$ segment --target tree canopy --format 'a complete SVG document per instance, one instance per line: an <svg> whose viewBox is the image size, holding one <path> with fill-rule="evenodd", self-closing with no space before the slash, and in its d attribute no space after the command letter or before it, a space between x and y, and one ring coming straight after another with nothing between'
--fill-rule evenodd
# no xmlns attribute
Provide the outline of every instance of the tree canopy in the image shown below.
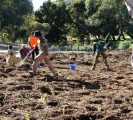
<svg viewBox="0 0 133 120"><path fill-rule="evenodd" d="M33 12L33 9L32 0L0 0L1 4L0 9L0 23L1 33L7 33L12 40L14 41L18 38L25 39L25 41L31 31L38 29L42 30L43 34L48 38L49 42L54 43L60 43L66 41L68 37L76 38L78 42L83 43L84 43L86 39L87 41L91 35L97 38L109 38L115 41L117 40L121 40L121 38L124 38L124 33L128 34L132 39L133 37L133 31L132 33L133 25L133 19L129 16L125 5L123 1L121 0L57 0L53 2L50 1L52 0L45 1L42 5L37 11Z"/></svg>

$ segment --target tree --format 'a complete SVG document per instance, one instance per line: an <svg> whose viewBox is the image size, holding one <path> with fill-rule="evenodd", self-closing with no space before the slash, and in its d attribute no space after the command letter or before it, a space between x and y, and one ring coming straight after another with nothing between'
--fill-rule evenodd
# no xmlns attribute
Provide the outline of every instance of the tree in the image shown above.
<svg viewBox="0 0 133 120"><path fill-rule="evenodd" d="M48 1L43 3L43 4L38 11L35 12L36 20L40 23L47 23L49 24L51 28L48 35L45 36L50 40L48 41L56 43L59 42L63 42L61 41L66 40L66 36L65 36L67 32L65 25L68 23L69 19L69 15L67 9L66 11L66 7L64 1L60 1L52 2L50 0Z"/></svg>
<svg viewBox="0 0 133 120"><path fill-rule="evenodd" d="M115 42L117 34L119 36L118 39L119 40L120 40L122 35L124 37L123 31L124 32L127 25L129 21L129 17L127 15L126 8L124 8L124 5L121 0L110 0L112 1L106 0L101 0L103 1L97 0L86 0L85 3L87 11L87 13L86 13L88 17L86 21L87 25L90 29L89 30L91 33L92 34L97 37L104 38L110 33L111 38L112 38Z"/></svg>
<svg viewBox="0 0 133 120"><path fill-rule="evenodd" d="M0 17L3 19L0 19L0 23L1 27L0 25L1 30L5 31L9 34L11 39L12 39L12 42L16 42L15 41L17 37L16 35L19 27L24 23L24 16L30 13L32 13L33 9L32 1L30 0L3 0L2 3L1 11L0 15L1 15Z"/></svg>

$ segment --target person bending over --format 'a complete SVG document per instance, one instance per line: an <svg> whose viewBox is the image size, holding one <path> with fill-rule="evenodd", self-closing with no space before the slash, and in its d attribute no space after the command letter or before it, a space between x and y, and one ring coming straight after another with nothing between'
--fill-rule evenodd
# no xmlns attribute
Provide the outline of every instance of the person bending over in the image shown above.
<svg viewBox="0 0 133 120"><path fill-rule="evenodd" d="M31 72L34 76L35 75L37 70L38 64L40 61L44 60L53 74L54 76L58 76L58 74L53 67L51 63L48 54L49 56L48 46L47 41L40 31L36 30L38 31L35 31L34 35L36 36L39 41L38 45L40 50L40 51L39 55L35 57L33 64L33 71Z"/></svg>

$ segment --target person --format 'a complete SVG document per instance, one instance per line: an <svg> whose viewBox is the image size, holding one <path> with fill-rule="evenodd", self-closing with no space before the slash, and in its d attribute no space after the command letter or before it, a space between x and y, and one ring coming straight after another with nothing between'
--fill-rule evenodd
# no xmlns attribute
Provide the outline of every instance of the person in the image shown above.
<svg viewBox="0 0 133 120"><path fill-rule="evenodd" d="M133 0L124 0L124 2L127 8L129 14L133 19Z"/></svg>
<svg viewBox="0 0 133 120"><path fill-rule="evenodd" d="M107 56L105 52L105 47L104 49L105 42L104 42L100 40L95 39L93 45L93 55L95 55L94 60L93 66L92 66L91 70L95 70L97 62L98 62L98 59L100 55L103 57L103 60L107 68L107 70L110 70L109 66L107 62Z"/></svg>
<svg viewBox="0 0 133 120"><path fill-rule="evenodd" d="M24 59L30 51L30 49L25 47L25 45L22 45L20 49L19 48L19 52L22 60L23 59Z"/></svg>
<svg viewBox="0 0 133 120"><path fill-rule="evenodd" d="M36 75L37 67L38 67L38 63L43 60L45 61L51 71L55 77L59 75L58 74L53 67L50 61L49 57L49 53L47 41L46 39L38 29L37 31L35 31L34 35L36 36L39 41L38 45L39 45L40 52L39 55L36 56L33 62L33 72L32 70L31 74Z"/></svg>
<svg viewBox="0 0 133 120"><path fill-rule="evenodd" d="M37 38L34 36L34 32L31 32L31 36L29 37L29 39L28 39L28 43L31 49L34 49L34 50L32 51L32 58L34 60L35 57L35 54L36 54L36 57L39 54L39 49L38 49L38 41ZM35 48L35 49L34 48Z"/></svg>
<svg viewBox="0 0 133 120"><path fill-rule="evenodd" d="M133 44L132 46L132 50L131 61L131 65L133 71Z"/></svg>
<svg viewBox="0 0 133 120"><path fill-rule="evenodd" d="M5 57L7 65L10 66L15 66L15 64L17 64L20 60L20 58L15 56L17 55L16 54L13 50L13 46L11 45L9 45L8 48L7 52L5 53Z"/></svg>

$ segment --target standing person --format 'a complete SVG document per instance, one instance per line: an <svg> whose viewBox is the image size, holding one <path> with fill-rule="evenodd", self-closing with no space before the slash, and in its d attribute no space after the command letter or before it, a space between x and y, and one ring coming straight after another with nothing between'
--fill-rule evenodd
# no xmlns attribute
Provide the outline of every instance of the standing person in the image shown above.
<svg viewBox="0 0 133 120"><path fill-rule="evenodd" d="M31 49L34 49L32 53L32 58L34 60L35 57L35 52L37 56L39 54L39 49L38 49L38 41L37 38L34 36L34 32L31 32L31 36L29 37L29 39L28 39L28 43ZM34 48L35 48L35 49Z"/></svg>
<svg viewBox="0 0 133 120"><path fill-rule="evenodd" d="M129 14L133 19L133 0L124 0L124 2L127 8Z"/></svg>
<svg viewBox="0 0 133 120"><path fill-rule="evenodd" d="M132 50L131 61L131 65L133 71L133 43L132 46Z"/></svg>
<svg viewBox="0 0 133 120"><path fill-rule="evenodd" d="M51 63L48 54L49 56L48 46L47 41L40 31L36 30L38 31L35 31L34 35L38 38L39 42L38 46L39 45L40 52L39 55L35 57L33 64L33 72L30 72L34 75L35 75L37 70L38 64L40 61L44 60L53 74L55 75L53 76L58 76L57 72L56 72Z"/></svg>
<svg viewBox="0 0 133 120"><path fill-rule="evenodd" d="M107 57L105 53L105 48L104 47L105 43L99 40L94 40L93 47L93 55L95 55L94 60L93 66L92 66L91 70L95 70L96 65L98 61L99 56L101 55L103 58L103 60L107 68L107 70L111 70L109 68L109 66L107 62Z"/></svg>

